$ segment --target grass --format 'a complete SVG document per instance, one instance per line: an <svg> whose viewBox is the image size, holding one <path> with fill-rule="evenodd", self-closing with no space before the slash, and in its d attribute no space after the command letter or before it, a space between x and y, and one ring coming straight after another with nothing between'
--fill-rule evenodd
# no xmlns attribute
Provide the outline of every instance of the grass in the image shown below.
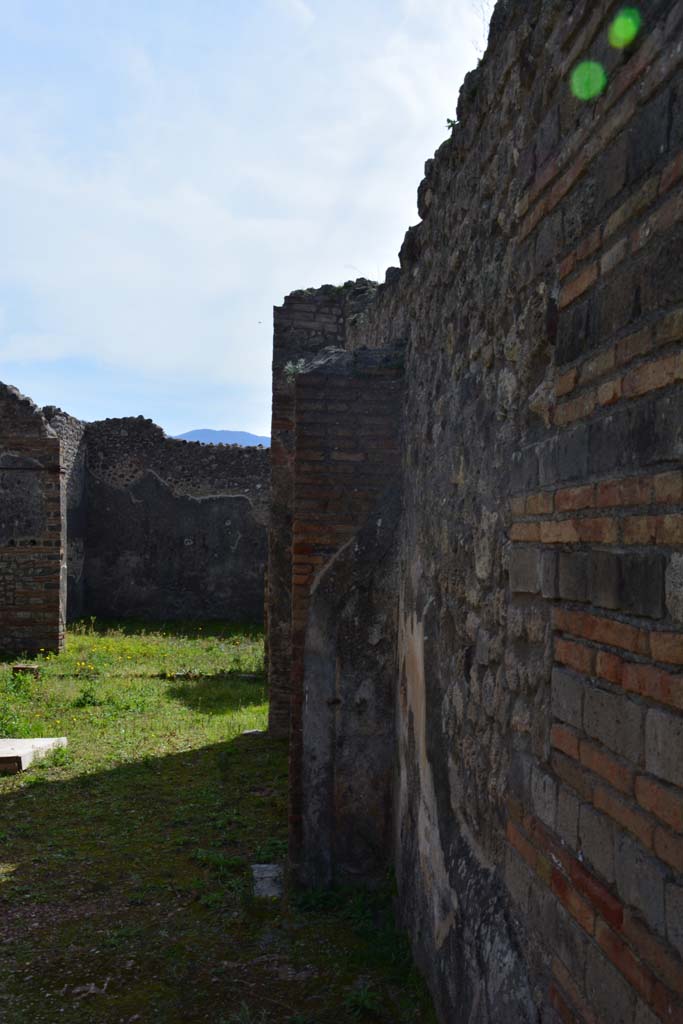
<svg viewBox="0 0 683 1024"><path fill-rule="evenodd" d="M88 621L71 630L66 654L39 657L40 679L0 663L0 736L68 735L69 743L21 775L0 777L0 919L3 923L0 963L0 1020L7 1024L162 1022L180 1024L210 1020L220 1024L343 1024L347 1022L434 1022L427 995L411 964L407 942L393 927L390 884L381 893L291 893L278 902L255 900L251 894L250 863L284 862L286 854L286 747L265 735L267 715L261 632L213 624L153 628L133 623L103 625Z"/></svg>

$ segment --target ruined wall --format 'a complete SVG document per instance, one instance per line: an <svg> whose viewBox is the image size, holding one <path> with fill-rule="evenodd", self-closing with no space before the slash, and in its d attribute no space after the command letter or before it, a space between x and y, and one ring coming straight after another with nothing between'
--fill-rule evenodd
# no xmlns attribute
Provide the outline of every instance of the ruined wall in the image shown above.
<svg viewBox="0 0 683 1024"><path fill-rule="evenodd" d="M12 388L1 384L0 435L2 467L0 514L4 521L2 572L2 648L21 650L39 647L56 648L63 638L63 621L53 629L52 614L60 616L140 617L150 619L219 618L256 622L262 621L270 493L269 453L266 449L203 445L168 439L159 427L141 417L86 424L51 406L41 411ZM53 561L61 573L61 588L54 588ZM45 586L30 579L40 575Z"/></svg>
<svg viewBox="0 0 683 1024"><path fill-rule="evenodd" d="M683 1018L683 568L683 3L670 0L640 4L645 26L634 45L619 52L606 43L614 3L506 0L495 9L488 54L463 85L454 133L429 163L417 197L421 223L406 234L400 268L344 334L347 348L407 341L403 430L404 501L395 559L399 608L395 683L396 753L394 854L402 915L444 1021L639 1024ZM321 719L341 649L313 602L307 621L306 655L321 692L305 686L311 717ZM610 79L604 96L589 104L572 98L569 72L585 58L603 60ZM376 616L358 616L353 643L369 650L376 641ZM311 757L327 748L312 735Z"/></svg>
<svg viewBox="0 0 683 1024"><path fill-rule="evenodd" d="M272 736L289 737L291 689L292 511L294 498L294 437L295 379L303 363L327 347L345 347L347 328L374 297L376 287L369 282L362 280L339 288L331 286L295 292L286 298L284 304L274 309L273 390L271 440L271 510L269 536L267 637L270 693L269 728Z"/></svg>
<svg viewBox="0 0 683 1024"><path fill-rule="evenodd" d="M73 620L85 615L84 596L85 547L86 531L86 449L85 438L86 424L55 407L45 407L42 412L51 428L61 440L62 464L66 497L66 523L67 545L66 554L67 588L66 606L68 620Z"/></svg>
<svg viewBox="0 0 683 1024"><path fill-rule="evenodd" d="M65 554L64 499L59 440L35 405L13 388L0 383L0 653L35 655L39 650L58 651L62 649L64 638L65 594L64 558Z"/></svg>
<svg viewBox="0 0 683 1024"><path fill-rule="evenodd" d="M86 431L86 502L84 610L103 617L137 616L150 619L217 618L257 622L263 619L266 531L269 503L269 453L266 449L234 446L210 446L167 438L159 427L140 417L108 420L88 424Z"/></svg>
<svg viewBox="0 0 683 1024"><path fill-rule="evenodd" d="M355 815L359 822L367 819L370 805L385 807L373 818L372 828L357 830L354 847L342 859L332 858L326 881L354 872L353 858L361 853L365 867L375 846L381 862L389 819L390 773L393 761L386 744L393 718L391 706L382 697L381 688L356 677L353 693L347 679L322 701L318 678L304 680L306 631L311 594L317 587L319 571L358 534L370 515L381 520L383 503L400 493L400 440L396 430L403 398L403 354L400 348L379 351L335 352L313 361L296 377L295 398L294 494L292 516L292 586L290 784L290 858L293 869L308 879L317 880L312 845L319 851L324 847L320 815L310 816L312 800L326 803L328 836L353 834ZM357 816L361 787L353 783L363 745L350 738L359 731L365 736L366 766L374 763L378 769L366 781L369 791ZM299 872L301 839L304 816L309 832L305 864ZM322 729L328 730L329 743L325 757L317 747ZM329 782L317 777L315 760L323 769ZM313 702L303 699L309 689L316 695ZM340 670L335 653L332 660L337 676ZM349 730L345 721L350 711L353 724ZM304 789L302 774L305 766L308 772ZM367 833L380 835L370 843ZM341 617L329 620L340 627ZM348 641L349 627L343 634Z"/></svg>

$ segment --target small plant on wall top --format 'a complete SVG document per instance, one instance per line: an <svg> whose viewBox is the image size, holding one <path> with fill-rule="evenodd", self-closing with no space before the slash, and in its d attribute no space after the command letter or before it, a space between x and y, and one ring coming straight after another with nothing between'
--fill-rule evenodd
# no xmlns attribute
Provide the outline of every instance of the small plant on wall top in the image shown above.
<svg viewBox="0 0 683 1024"><path fill-rule="evenodd" d="M299 360L287 362L284 367L284 374L288 383L292 383L296 376L304 370L306 364L304 359L297 359Z"/></svg>

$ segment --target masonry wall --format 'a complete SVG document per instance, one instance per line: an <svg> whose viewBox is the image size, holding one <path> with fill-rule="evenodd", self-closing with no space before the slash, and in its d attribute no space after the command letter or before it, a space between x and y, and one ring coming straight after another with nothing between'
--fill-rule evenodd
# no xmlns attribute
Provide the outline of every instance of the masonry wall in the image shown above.
<svg viewBox="0 0 683 1024"><path fill-rule="evenodd" d="M329 834L353 832L351 821L358 793L350 800L341 779L356 774L358 750L342 738L357 731L359 719L369 719L363 732L372 736L376 754L382 747L381 737L392 721L391 707L379 699L379 691L360 698L356 689L355 706L349 707L352 696L337 685L329 696L330 703L320 703L317 681L304 682L306 629L312 592L322 569L356 536L371 514L381 519L383 499L399 490L400 452L397 428L403 396L402 350L361 351L351 355L342 351L312 362L296 377L295 404L294 491L292 519L292 555L290 755L290 859L294 870L299 871L303 823L319 782L310 771L316 742L308 737L312 731L317 737L324 723L308 714L312 706L321 707L325 718L332 716L335 733L323 762L333 788L324 797L328 804ZM393 758L388 755L372 780L373 802L390 794L387 785ZM321 848L320 821L308 816L309 842L302 874L311 878L312 845ZM388 816L386 811L376 819L376 827L384 836ZM312 689L316 703L308 701L307 718L304 709L307 690ZM350 709L355 723L349 731L343 722ZM357 701L363 700L373 708L366 716ZM336 864L329 869L337 879L340 874ZM309 769L305 787L301 776L305 768ZM361 818L366 819L369 804L366 800ZM370 728L383 720L384 729ZM351 870L346 857L345 872Z"/></svg>
<svg viewBox="0 0 683 1024"><path fill-rule="evenodd" d="M259 623L263 617L269 488L269 455L267 449L201 445L167 438L159 427L141 417L88 423L85 434L86 460L85 489L85 570L82 605L86 613L106 617L139 617L158 620L169 619L216 618Z"/></svg>
<svg viewBox="0 0 683 1024"><path fill-rule="evenodd" d="M267 638L270 694L269 727L272 736L289 737L291 690L292 513L294 497L294 425L295 379L304 362L329 347L344 347L347 330L375 295L375 285L362 280L338 288L332 286L295 292L286 298L282 306L274 309L273 391L271 441L271 512L269 533Z"/></svg>
<svg viewBox="0 0 683 1024"><path fill-rule="evenodd" d="M1 653L34 655L41 650L57 652L62 649L64 638L65 598L65 577L63 571L65 553L64 498L59 440L35 405L15 389L0 383L0 649Z"/></svg>
<svg viewBox="0 0 683 1024"><path fill-rule="evenodd" d="M66 606L68 620L73 620L85 615L84 593L86 528L87 518L86 493L86 445L85 440L86 424L55 407L45 407L42 412L51 428L60 439L61 443L63 478L66 500L66 569L67 583Z"/></svg>
<svg viewBox="0 0 683 1024"><path fill-rule="evenodd" d="M394 851L401 915L444 1022L524 1021L638 1024L683 1019L683 475L683 3L662 0L639 5L646 21L636 44L621 52L607 46L607 29L616 4L509 0L496 6L488 53L461 90L456 129L427 165L417 201L422 222L407 233L400 266L344 335L346 347L407 342L403 428L404 503L395 550L397 620L395 706ZM577 62L602 59L610 77L605 95L590 104L573 99L567 80ZM305 647L322 680L341 649L311 613ZM372 616L358 619L354 644L373 647ZM329 695L323 686L304 691L314 716ZM326 749L317 739L303 759Z"/></svg>

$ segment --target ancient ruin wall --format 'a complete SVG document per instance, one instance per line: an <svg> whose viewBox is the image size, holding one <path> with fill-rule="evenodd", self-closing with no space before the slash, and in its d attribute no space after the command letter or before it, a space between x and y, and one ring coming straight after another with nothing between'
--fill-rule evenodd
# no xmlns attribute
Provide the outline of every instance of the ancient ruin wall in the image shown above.
<svg viewBox="0 0 683 1024"><path fill-rule="evenodd" d="M88 613L104 617L137 616L150 619L216 618L262 622L269 500L269 452L265 449L206 445L169 439L153 422L140 417L93 422L86 427L86 504L84 609Z"/></svg>
<svg viewBox="0 0 683 1024"><path fill-rule="evenodd" d="M38 408L14 388L0 383L0 651L4 653L34 655L41 650L57 652L63 648L65 609L65 575L63 571L65 553L64 498L59 439L50 428Z"/></svg>
<svg viewBox="0 0 683 1024"><path fill-rule="evenodd" d="M683 3L670 0L640 4L646 24L635 45L621 52L607 46L607 29L615 4L508 0L495 8L489 52L462 89L454 133L429 163L417 198L422 222L405 236L400 269L344 335L348 348L407 340L403 511L396 560L399 609L396 689L395 857L401 912L444 1021L573 1021L627 1024L679 1020L683 1014L683 345ZM315 679L343 681L339 643L319 634L326 610L317 615L313 597L306 641L306 701L316 702ZM603 60L610 80L604 96L589 104L573 99L567 83L572 67L585 58ZM376 644L376 616L356 618L355 646ZM339 622L362 592L363 583L334 612Z"/></svg>
<svg viewBox="0 0 683 1024"><path fill-rule="evenodd" d="M296 378L295 403L294 490L292 515L291 694L290 771L290 858L292 868L303 877L311 877L311 870L302 864L301 845L305 818L309 839L306 862L314 860L311 843L319 850L324 847L320 815L311 815L311 800L325 802L328 836L351 834L361 788L351 781L358 764L361 743L343 740L364 723L361 731L377 755L385 746L382 738L392 732L393 714L378 692L363 693L362 686L354 693L354 729L345 729L344 720L350 697L335 685L323 702L317 681L305 681L305 646L311 591L315 591L320 571L355 537L371 515L382 521L382 505L388 493L399 492L400 442L396 429L403 400L403 354L401 348L394 350L329 353L311 363ZM363 801L358 820L367 818L371 805L381 806L369 834L381 837L365 844L384 852L389 815L389 761L382 759L382 771L367 779L372 795ZM330 741L325 757L316 742L325 729ZM324 881L338 879L344 872L336 864ZM350 855L343 860L346 873L352 872ZM308 713L313 705L323 713L314 717ZM304 690L313 688L314 701L309 701ZM317 777L318 765L331 783ZM356 849L363 845L362 836L356 836ZM365 758L366 768L374 761L371 756ZM370 855L364 852L365 867Z"/></svg>
<svg viewBox="0 0 683 1024"><path fill-rule="evenodd" d="M386 288L368 328L375 338L407 330L406 484L402 542L396 860L404 912L445 1020L538 1020L541 1005L550 1019L619 1022L674 1019L682 1010L683 642L681 603L683 381L683 6L678 2L641 4L647 28L634 48L620 53L606 45L611 4L499 3L487 60L465 83L458 110L459 125L429 165L418 197L423 222L406 237L399 283ZM611 78L604 98L583 105L570 94L567 75L580 59L602 59Z"/></svg>
<svg viewBox="0 0 683 1024"><path fill-rule="evenodd" d="M42 412L51 428L61 440L62 464L66 497L66 525L67 543L66 556L67 586L66 607L68 620L73 620L85 615L84 596L85 550L86 530L86 451L85 438L86 424L55 407L45 407Z"/></svg>
<svg viewBox="0 0 683 1024"><path fill-rule="evenodd" d="M339 287L327 286L320 289L295 292L286 298L283 306L274 308L273 391L271 441L271 513L269 535L267 636L270 698L269 727L272 736L289 737L291 692L292 513L294 497L295 380L304 362L328 347L345 347L347 330L375 295L375 285L362 280Z"/></svg>

